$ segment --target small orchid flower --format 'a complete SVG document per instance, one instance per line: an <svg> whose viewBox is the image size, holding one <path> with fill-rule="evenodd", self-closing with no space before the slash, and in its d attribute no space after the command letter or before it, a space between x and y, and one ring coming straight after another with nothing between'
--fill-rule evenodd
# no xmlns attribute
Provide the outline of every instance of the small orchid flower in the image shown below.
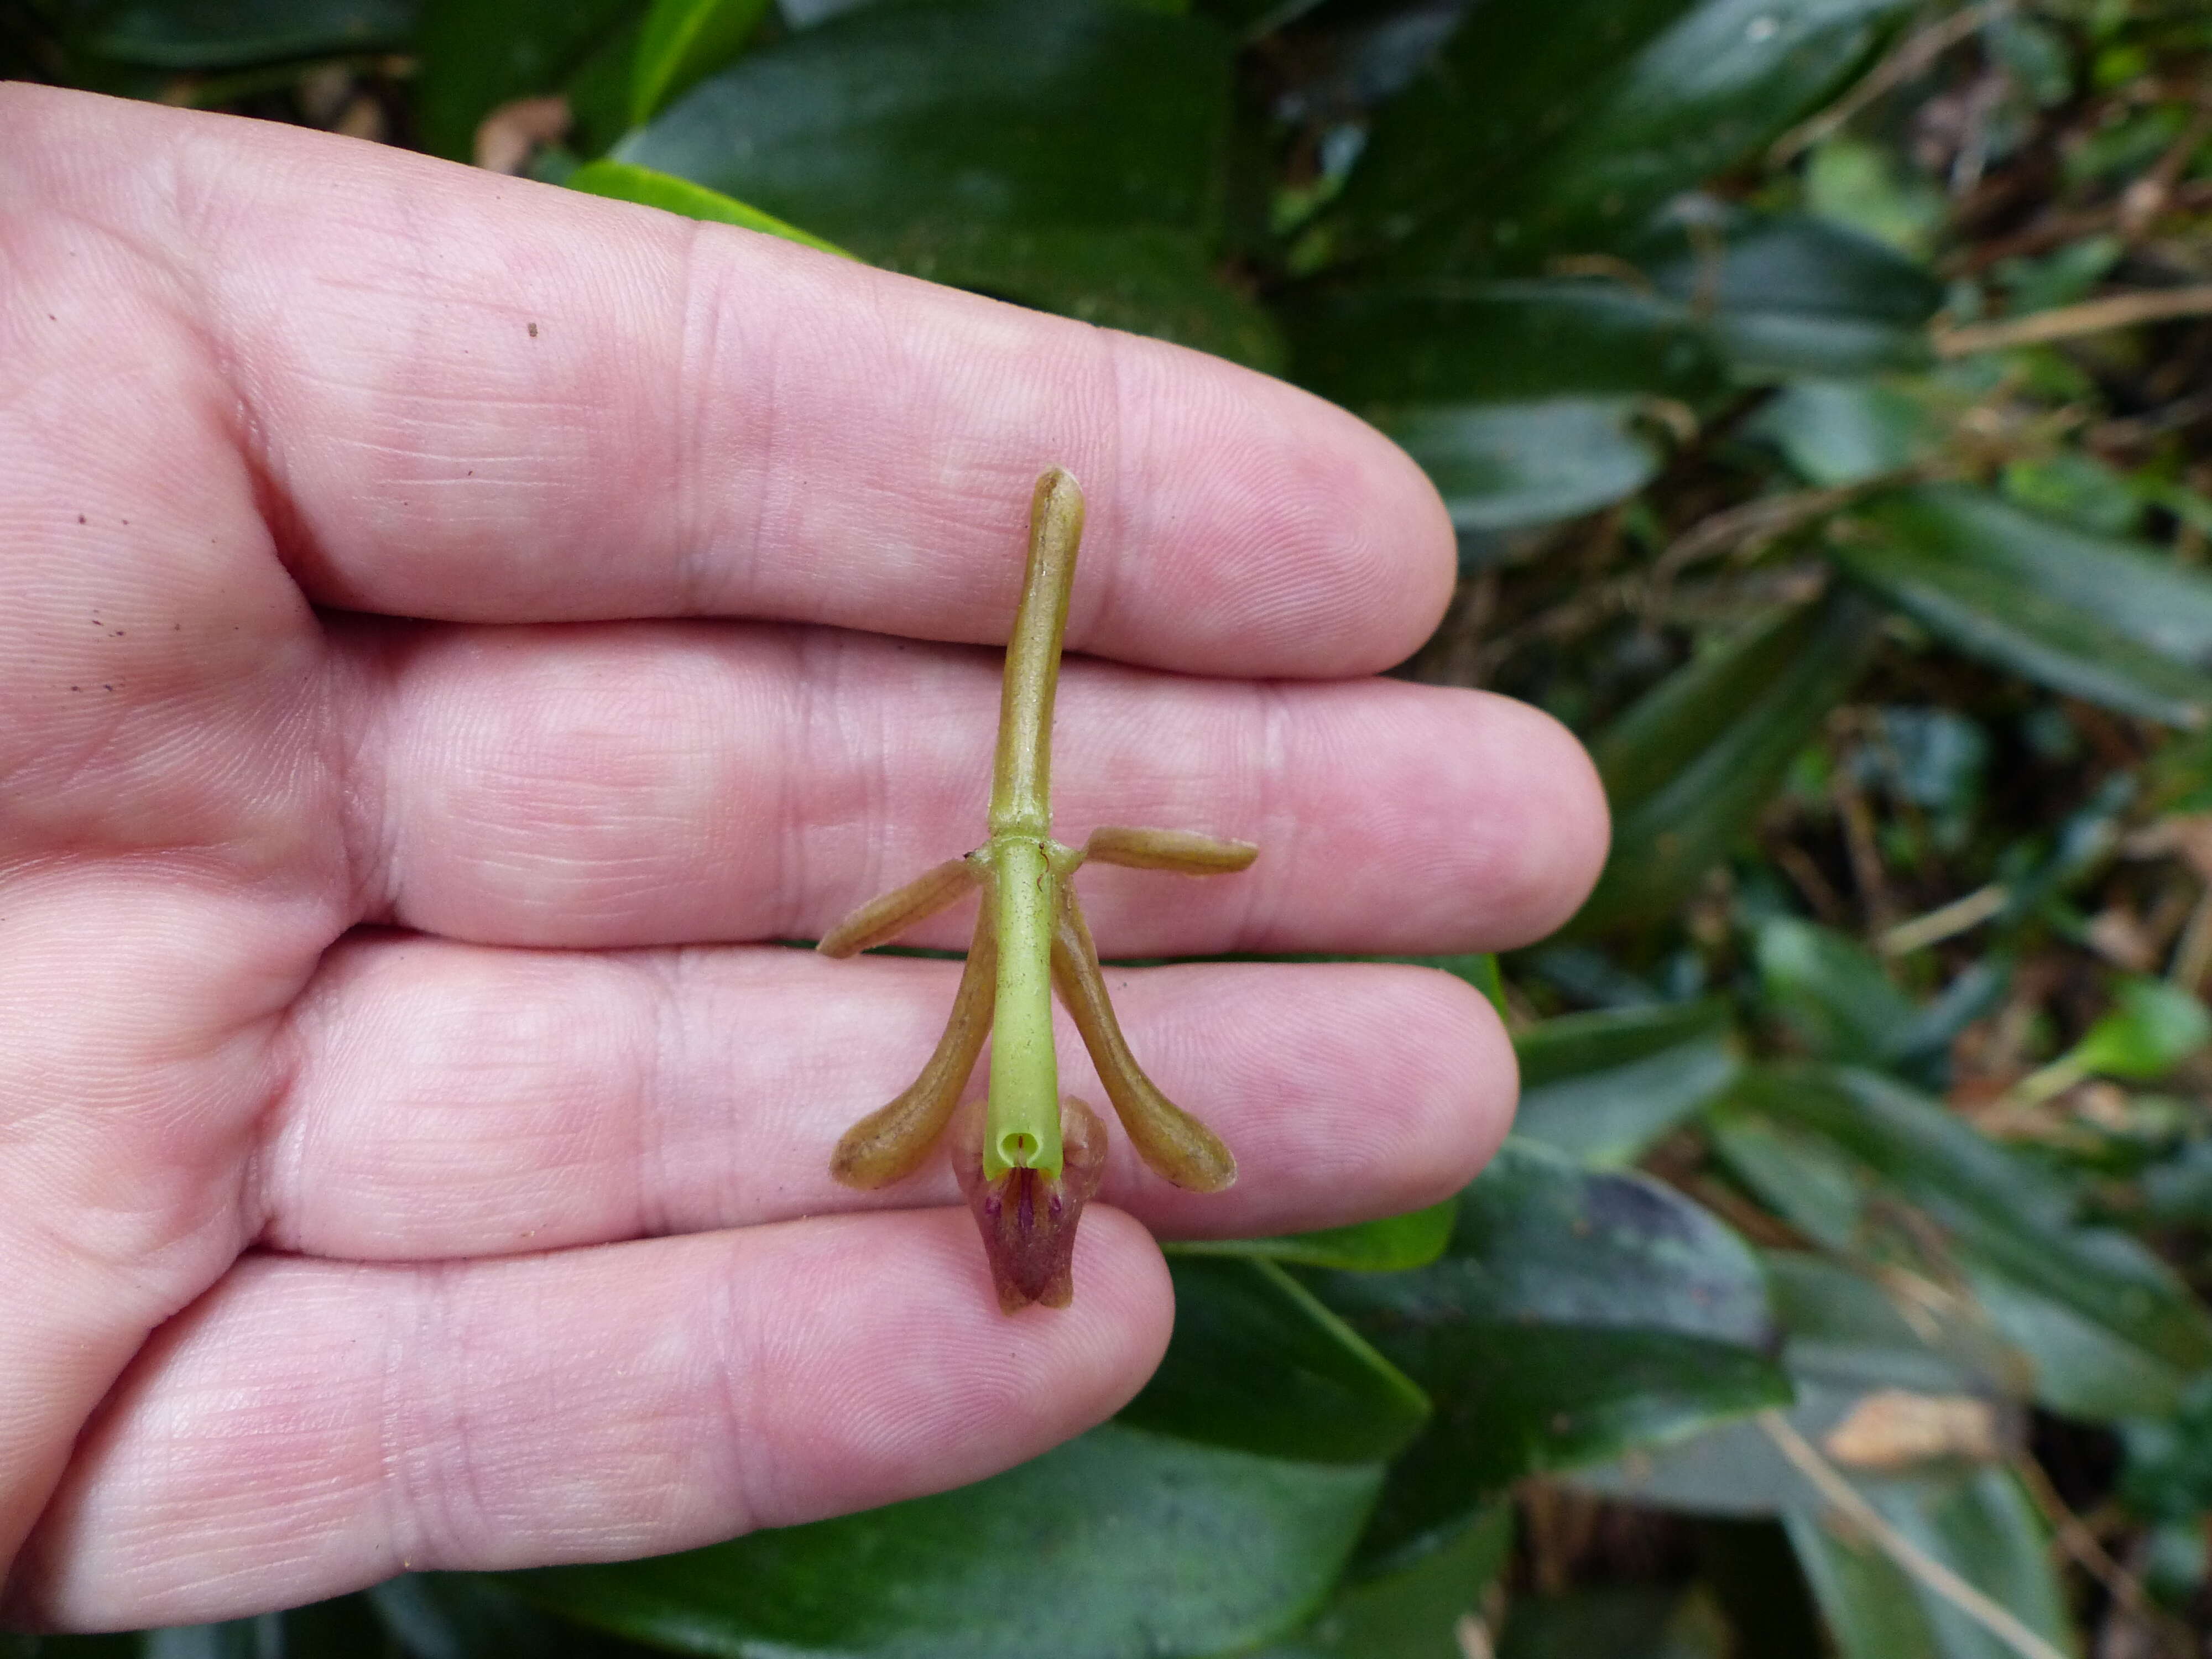
<svg viewBox="0 0 2212 1659"><path fill-rule="evenodd" d="M987 1099L967 1109L951 1140L955 1174L981 1231L1002 1310L1066 1306L1072 1297L1071 1257L1080 1211L1103 1180L1107 1137L1097 1114L1082 1100L1060 1097L1049 999L1059 991L1132 1144L1146 1165L1176 1186L1205 1193L1226 1188L1237 1177L1234 1158L1209 1128L1169 1101L1135 1063L1112 1009L1094 943L1069 878L1085 860L1200 876L1243 871L1258 855L1256 846L1175 830L1100 827L1079 851L1050 838L1050 733L1059 665L1085 508L1076 480L1057 467L1040 477L1033 496L1025 580L1007 651L986 842L853 911L817 945L822 954L841 958L890 940L981 886L984 897L946 1029L915 1085L846 1133L831 1157L832 1176L854 1188L879 1188L918 1169L953 1117L988 1036L993 1046Z"/></svg>

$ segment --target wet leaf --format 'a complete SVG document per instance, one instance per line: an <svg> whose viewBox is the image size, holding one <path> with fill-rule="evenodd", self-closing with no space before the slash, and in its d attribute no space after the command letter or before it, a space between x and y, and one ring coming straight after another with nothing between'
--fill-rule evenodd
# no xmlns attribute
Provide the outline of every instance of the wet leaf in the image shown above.
<svg viewBox="0 0 2212 1659"><path fill-rule="evenodd" d="M688 1652L789 1658L958 1654L964 1659L1121 1659L1235 1650L1283 1633L1312 1611L1337 1576L1370 1509L1382 1474L1376 1466L1292 1462L1109 1425L1002 1475L959 1491L657 1559L510 1575L507 1580L544 1605L606 1629Z"/></svg>

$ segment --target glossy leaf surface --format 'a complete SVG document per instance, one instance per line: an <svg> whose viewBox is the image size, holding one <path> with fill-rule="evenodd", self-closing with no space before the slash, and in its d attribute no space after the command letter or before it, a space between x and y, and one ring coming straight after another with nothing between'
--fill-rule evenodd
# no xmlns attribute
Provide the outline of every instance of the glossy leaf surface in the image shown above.
<svg viewBox="0 0 2212 1659"><path fill-rule="evenodd" d="M1177 1242L1166 1247L1171 1256L1243 1256L1293 1266L1368 1272L1400 1271L1429 1265L1445 1251L1459 1214L1459 1200L1452 1199L1404 1214L1332 1229L1251 1239Z"/></svg>
<svg viewBox="0 0 2212 1659"><path fill-rule="evenodd" d="M769 0L655 0L646 15L633 64L629 114L632 125L643 125L665 104L738 53L769 8Z"/></svg>
<svg viewBox="0 0 2212 1659"><path fill-rule="evenodd" d="M1735 1173L1798 1228L1828 1249L1858 1259L1902 1261L1934 1282L1968 1289L1992 1331L2033 1362L2035 1398L2055 1409L2090 1419L2107 1419L2169 1409L2185 1377L2212 1363L2212 1322L2172 1274L2125 1235L2078 1224L2076 1193L2066 1180L1990 1141L1936 1102L1873 1073L1838 1069L1769 1067L1747 1073L1711 1121L1717 1146Z"/></svg>
<svg viewBox="0 0 2212 1659"><path fill-rule="evenodd" d="M1719 1095L1735 1074L1738 1065L1727 1036L1731 1024L1728 1005L1716 999L1694 1004L1565 1016L1541 1023L1516 1035L1515 1043L1522 1070L1522 1094L1514 1127L1516 1135L1598 1168L1624 1168L1667 1132Z"/></svg>
<svg viewBox="0 0 2212 1659"><path fill-rule="evenodd" d="M1971 1583L2063 1652L2070 1646L2064 1592L2051 1566L2049 1534L2029 1499L2009 1472L1991 1468L1959 1483L1899 1484L1869 1492L1869 1500L1897 1532ZM1843 1659L2017 1659L2017 1651L1939 1594L1917 1583L1866 1540L1847 1540L1809 1510L1798 1510L1785 1519L1792 1542Z"/></svg>
<svg viewBox="0 0 2212 1659"><path fill-rule="evenodd" d="M416 25L417 0L118 0L95 8L73 33L82 50L122 63L172 70L216 70L286 59L392 49L405 45Z"/></svg>
<svg viewBox="0 0 2212 1659"><path fill-rule="evenodd" d="M1113 325L1135 328L1254 362L1273 362L1279 352L1271 320L1212 274L1231 106L1231 40L1209 22L1103 0L917 0L850 12L752 52L697 86L617 148L615 158L689 179L817 232L877 264Z"/></svg>
<svg viewBox="0 0 2212 1659"><path fill-rule="evenodd" d="M1844 376L1918 367L1927 361L1926 325L1942 301L1942 285L1932 272L1884 244L1833 223L1806 216L1721 216L1721 223L1693 239L1678 224L1638 244L1630 257L1650 274L1661 293L1705 316L1714 342L1738 375L1750 380L1793 375Z"/></svg>
<svg viewBox="0 0 2212 1659"><path fill-rule="evenodd" d="M1671 1190L1638 1175L1589 1173L1543 1150L1511 1142L1460 1198L1460 1219L1448 1253L1426 1269L1389 1275L1322 1274L1312 1281L1319 1296L1431 1394L1437 1421L1397 1465L1370 1548L1386 1548L1449 1520L1522 1474L1611 1456L1626 1445L1675 1438L1717 1419L1787 1398L1787 1383L1765 1352L1771 1339L1763 1281L1751 1253L1712 1217Z"/></svg>
<svg viewBox="0 0 2212 1659"><path fill-rule="evenodd" d="M1109 1425L1004 1474L957 1492L653 1560L512 1575L509 1580L545 1605L606 1629L684 1651L741 1656L957 1655L965 1659L1030 1659L1042 1652L1078 1659L1130 1659L1228 1650L1280 1634L1319 1604L1357 1537L1382 1478L1377 1466L1290 1462Z"/></svg>
<svg viewBox="0 0 2212 1659"><path fill-rule="evenodd" d="M1899 0L1613 0L1600 3L1502 0L1474 9L1428 76L1386 108L1345 197L1356 240L1411 243L1410 261L1429 269L1527 268L1548 252L1615 246L1641 230L1651 210L1816 110L1875 46Z"/></svg>
<svg viewBox="0 0 2212 1659"><path fill-rule="evenodd" d="M1871 535L1840 544L1836 554L1847 568L1958 648L2053 689L2144 718L2193 728L2212 715L2212 678L2191 665L2212 661L2212 580L2148 550L2083 532L2021 511L1990 496L1960 488L1929 488L1883 501L1869 512Z"/></svg>
<svg viewBox="0 0 2212 1659"><path fill-rule="evenodd" d="M498 106L517 98L555 94L629 15L629 0L425 0L416 37L424 67L418 85L417 112L425 149L454 160L470 160L478 125Z"/></svg>
<svg viewBox="0 0 2212 1659"><path fill-rule="evenodd" d="M1677 671L1599 733L1591 744L1614 813L1613 849L1600 883L1573 925L1586 930L1664 915L1745 832L1795 755L1850 689L1871 653L1880 618L1870 606L1838 594L1815 606L1781 615Z"/></svg>
<svg viewBox="0 0 2212 1659"><path fill-rule="evenodd" d="M564 181L569 188L657 208L695 219L724 223L778 236L828 252L842 254L843 251L816 236L741 203L691 182L627 163L601 159L578 168Z"/></svg>
<svg viewBox="0 0 2212 1659"><path fill-rule="evenodd" d="M1269 1455L1322 1462L1364 1463L1386 1461L1405 1448L1427 1422L1431 1408L1422 1391L1281 1268L1267 1261L1181 1255L1170 1261L1176 1295L1176 1327L1168 1352L1150 1382L1120 1414L1124 1424Z"/></svg>

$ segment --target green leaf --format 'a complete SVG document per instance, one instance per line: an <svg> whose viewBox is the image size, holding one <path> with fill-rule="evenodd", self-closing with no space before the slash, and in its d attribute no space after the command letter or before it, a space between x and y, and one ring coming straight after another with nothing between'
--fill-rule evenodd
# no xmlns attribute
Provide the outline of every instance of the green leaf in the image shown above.
<svg viewBox="0 0 2212 1659"><path fill-rule="evenodd" d="M729 224L781 237L818 250L842 255L844 251L824 240L738 201L685 180L625 162L601 160L585 164L565 180L568 188L657 208L695 219Z"/></svg>
<svg viewBox="0 0 2212 1659"><path fill-rule="evenodd" d="M1962 1482L1887 1483L1866 1493L1877 1510L1906 1540L1952 1570L2063 1652L2074 1650L2063 1587L2051 1565L2050 1537L2031 1501L2009 1471L1987 1468ZM1843 1659L2018 1659L2017 1650L1962 1613L1952 1601L1911 1577L1867 1540L1846 1539L1809 1508L1791 1511L1784 1524Z"/></svg>
<svg viewBox="0 0 2212 1659"><path fill-rule="evenodd" d="M671 100L738 54L769 7L769 0L655 0L645 20L632 69L629 118L633 125L643 125Z"/></svg>
<svg viewBox="0 0 2212 1659"><path fill-rule="evenodd" d="M1926 267L1841 226L1806 216L1726 216L1708 236L1694 240L1678 224L1638 245L1631 257L1647 270L1662 294L1707 313L1710 333L1737 375L1750 380L1801 375L1846 376L1922 366L1929 356L1925 327L1943 298L1942 283Z"/></svg>
<svg viewBox="0 0 2212 1659"><path fill-rule="evenodd" d="M2035 1398L2056 1410L2097 1420L2154 1413L2170 1406L2185 1377L2212 1364L2212 1321L2172 1273L2126 1235L2076 1224L2077 1194L2069 1182L1984 1138L1937 1103L1874 1073L1836 1068L1769 1067L1747 1071L1710 1120L1715 1146L1734 1171L1791 1223L1826 1248L1857 1260L1901 1259L1933 1282L1969 1289L1996 1333L2033 1363Z"/></svg>
<svg viewBox="0 0 2212 1659"><path fill-rule="evenodd" d="M1459 1215L1459 1200L1455 1198L1395 1217L1297 1234L1254 1239L1177 1242L1164 1247L1171 1256L1228 1256L1298 1266L1362 1272L1391 1272L1425 1267L1445 1251Z"/></svg>
<svg viewBox="0 0 2212 1659"><path fill-rule="evenodd" d="M1814 484L1830 487L1856 483L1915 465L1931 456L1945 437L1946 425L1926 400L1894 386L1872 381L1807 380L1787 386L1747 424L1746 434L1773 441L1799 475Z"/></svg>
<svg viewBox="0 0 2212 1659"><path fill-rule="evenodd" d="M1633 492L1657 471L1661 449L1636 423L1651 398L1709 401L1723 385L1718 359L1683 307L1615 285L1563 280L1348 290L1310 301L1291 315L1294 371L1300 381L1365 414L1411 452L1437 484L1462 530L1498 529L1547 521L1606 506Z"/></svg>
<svg viewBox="0 0 2212 1659"><path fill-rule="evenodd" d="M1685 306L1613 283L1583 281L1498 281L1445 286L1356 289L1310 301L1297 309L1290 324L1297 379L1335 400L1359 409L1433 404L1524 403L1584 394L1649 393L1688 401L1709 398L1723 386L1718 361Z"/></svg>
<svg viewBox="0 0 2212 1659"><path fill-rule="evenodd" d="M1798 918L1776 917L1759 927L1756 945L1757 964L1765 1000L1814 1057L1880 1066L1894 1060L1913 1037L1920 1011L1892 981L1873 953L1845 935Z"/></svg>
<svg viewBox="0 0 2212 1659"><path fill-rule="evenodd" d="M1654 1141L1723 1091L1739 1065L1729 1043L1730 1011L1723 1000L1714 999L1697 1003L1565 1016L1544 1022L1515 1036L1523 1090L1514 1130L1517 1137L1567 1155L1590 1167L1619 1168L1633 1163Z"/></svg>
<svg viewBox="0 0 2212 1659"><path fill-rule="evenodd" d="M957 1655L963 1659L1132 1659L1231 1650L1279 1636L1313 1610L1335 1578L1372 1504L1381 1471L1371 1466L1303 1463L1266 1458L1109 1424L1008 1473L960 1491L672 1556L620 1565L549 1569L508 1577L536 1601L589 1623L684 1651L747 1659Z"/></svg>
<svg viewBox="0 0 2212 1659"><path fill-rule="evenodd" d="M1490 405L1430 405L1373 413L1371 419L1419 463L1443 498L1455 527L1462 532L1505 529L1547 523L1604 507L1629 496L1657 475L1664 461L1659 445L1637 425L1642 400L1625 398L1564 398L1540 402Z"/></svg>
<svg viewBox="0 0 2212 1659"><path fill-rule="evenodd" d="M1369 145L1344 194L1344 212L1355 245L1413 241L1408 258L1423 269L1528 268L1552 250L1617 246L1633 235L1662 204L1766 143L1829 99L1868 58L1902 0L1494 0L1474 9L1440 54L1433 71L1380 112Z"/></svg>
<svg viewBox="0 0 2212 1659"><path fill-rule="evenodd" d="M1864 603L1840 592L1814 606L1779 615L1674 672L1599 734L1591 745L1613 811L1613 843L1601 880L1571 927L1583 932L1665 916L1746 832L1798 751L1855 683L1875 644L1880 617Z"/></svg>
<svg viewBox="0 0 2212 1659"><path fill-rule="evenodd" d="M1356 1580L1342 1589L1299 1640L1299 1652L1344 1656L1350 1659L1462 1659L1463 1651L1454 1632L1460 1618L1480 1606L1490 1586L1502 1577L1511 1547L1515 1518L1510 1502L1488 1506L1405 1565Z"/></svg>
<svg viewBox="0 0 2212 1659"><path fill-rule="evenodd" d="M329 1659L386 1659L391 1650L385 1630L364 1598L356 1594L301 1607L219 1623L155 1629L134 1634L89 1638L52 1637L33 1640L27 1651L46 1659L95 1659L95 1655L143 1656L144 1659L286 1659L287 1655L312 1654Z"/></svg>
<svg viewBox="0 0 2212 1659"><path fill-rule="evenodd" d="M1322 1462L1365 1463L1388 1461L1419 1433L1431 1412L1422 1391L1279 1267L1268 1261L1183 1256L1170 1260L1177 1300L1174 1337L1158 1371L1119 1419L1134 1426L1268 1455Z"/></svg>
<svg viewBox="0 0 2212 1659"><path fill-rule="evenodd" d="M364 1596L408 1659L647 1659L651 1651L602 1632L582 1629L544 1610L491 1575L467 1573L404 1573L363 1592Z"/></svg>
<svg viewBox="0 0 2212 1659"><path fill-rule="evenodd" d="M1397 1463L1369 1547L1384 1552L1463 1513L1522 1474L1613 1456L1626 1448L1682 1437L1716 1419L1788 1398L1787 1382L1764 1351L1771 1339L1763 1281L1751 1253L1718 1222L1672 1189L1638 1176L1586 1172L1550 1153L1510 1140L1488 1170L1462 1193L1450 1249L1431 1267L1395 1274L1322 1273L1311 1280L1318 1296L1431 1395L1436 1422Z"/></svg>
<svg viewBox="0 0 2212 1659"><path fill-rule="evenodd" d="M2160 1078L2212 1042L2212 1015L2199 999L2179 987L2154 978L2130 976L2121 979L2115 988L2116 1007L2096 1022L2059 1063L2083 1073L2133 1079Z"/></svg>
<svg viewBox="0 0 2212 1659"><path fill-rule="evenodd" d="M1212 22L1099 0L916 0L851 11L747 54L698 85L616 148L614 158L689 179L830 237L867 259L905 272L1265 363L1279 360L1279 345L1267 314L1215 277L1231 111L1231 40Z"/></svg>
<svg viewBox="0 0 2212 1659"><path fill-rule="evenodd" d="M1815 1446L1876 1395L1894 1409L1915 1399L1953 1409L1978 1402L1996 1425L2002 1382L2017 1379L2023 1370L2012 1352L1968 1322L1939 1322L1916 1308L1917 1328L1875 1282L1807 1253L1770 1253L1766 1257L1776 1312L1785 1334L1782 1357L1796 1395L1787 1419L1798 1433ZM1738 1421L1717 1426L1692 1438L1571 1474L1575 1488L1620 1501L1730 1518L1768 1516L1820 1502L1820 1495L1757 1422ZM1936 1455L1910 1465L1904 1479L1958 1479L1969 1468L1958 1455ZM1870 1491L1881 1479L1858 1474L1853 1483Z"/></svg>
<svg viewBox="0 0 2212 1659"><path fill-rule="evenodd" d="M261 63L393 49L405 45L416 27L416 0L117 0L96 9L72 38L80 49L117 62L170 70L199 71L233 69Z"/></svg>
<svg viewBox="0 0 2212 1659"><path fill-rule="evenodd" d="M1511 1602L1497 1651L1500 1659L1727 1659L1738 1650L1738 1643L1708 1590L1700 1586L1686 1592L1674 1586L1638 1583L1583 1585L1559 1593L1522 1595Z"/></svg>
<svg viewBox="0 0 2212 1659"><path fill-rule="evenodd" d="M1845 567L1958 647L2052 688L2130 714L2185 726L2200 726L2212 711L2212 678L2185 665L2212 663L2212 579L2184 568L2154 550L2096 536L2028 514L1985 493L1957 487L1929 487L1887 497L1869 507L1865 520L1873 534L1839 544L1835 555Z"/></svg>
<svg viewBox="0 0 2212 1659"><path fill-rule="evenodd" d="M417 83L416 113L425 149L450 159L470 160L477 126L494 108L517 98L556 93L586 61L610 33L623 27L632 0L424 0L416 40L422 68Z"/></svg>

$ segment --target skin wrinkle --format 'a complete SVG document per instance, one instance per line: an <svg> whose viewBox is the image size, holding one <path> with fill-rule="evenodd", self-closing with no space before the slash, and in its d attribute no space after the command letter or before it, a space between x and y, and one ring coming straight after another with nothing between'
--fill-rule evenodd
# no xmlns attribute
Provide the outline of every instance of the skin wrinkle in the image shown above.
<svg viewBox="0 0 2212 1659"><path fill-rule="evenodd" d="M890 647L867 627L1001 639L1018 580L1015 503L1043 458L1112 482L1111 537L1066 705L1069 827L1124 820L1123 795L1298 816L1291 861L1313 865L1367 837L1359 892L1437 932L1516 927L1435 834L1507 792L1493 834L1540 831L1576 800L1566 744L1444 695L1311 685L1255 692L1184 675L1380 668L1450 562L1439 512L1409 463L1348 418L1260 376L747 237L323 137L38 88L0 88L1 259L58 296L0 289L5 337L82 363L7 422L0 526L78 574L50 593L182 611L174 651L206 684L126 675L132 705L76 709L117 766L85 810L168 825L143 851L93 864L9 837L0 982L34 984L1 1049L15 1136L0 1215L30 1206L92 1249L46 1270L46 1240L17 1230L0 1419L10 1470L2 1556L67 1470L15 1578L20 1605L64 1622L194 1623L325 1596L392 1568L681 1547L743 1522L796 1520L975 1478L1087 1425L1135 1388L1165 1336L1170 1294L1150 1241L1111 1210L1085 1231L1085 1307L1006 1327L988 1307L963 1221L889 1206L950 1200L939 1171L871 1212L819 1188L834 1118L923 1041L942 963L872 963L833 1000L785 951L680 947L809 915L857 872L943 858L971 831L996 664L978 650ZM1255 1179L1241 1216L1279 1231L1357 1218L1463 1164L1499 1127L1500 1040L1453 983L1401 969L1321 969L1269 989L1249 968L1120 974L1139 1044L1164 1036L1163 1073L1311 1166ZM1267 915L1132 884L1098 914L1124 949L1179 927L1201 947L1293 918L1373 946L1376 918L1329 912L1330 875L1289 872ZM531 1253L551 1238L709 1227L744 1205L823 1216L751 1234ZM1417 1020L1434 1040L1345 1077L1339 1012L1364 1025ZM679 603L797 619L513 628L532 617L657 612ZM1282 746L1328 778L1239 777L1235 754L1292 720ZM1131 1166L1118 1190L1166 1231L1218 1225L1146 1189ZM480 619L486 627L310 613L300 583L325 602ZM1315 1030L1207 1033L1260 997ZM470 948L349 925L374 915L485 934ZM838 776L794 780L806 746L774 722L799 706ZM1431 780L1406 812L1358 812L1413 775ZM235 1255L250 1237L352 1259ZM703 1455L743 1416L742 1473ZM363 1267L359 1256L415 1248L440 1266ZM754 1318L719 1338L698 1325L717 1302ZM630 717L659 729L617 750L603 727ZM97 215L97 236L41 210L66 200ZM113 1405L99 1434L72 1439L104 1388ZM912 1364L859 1363L888 1333ZM1532 854L1526 885L1575 882ZM772 890L779 862L821 892Z"/></svg>
<svg viewBox="0 0 2212 1659"><path fill-rule="evenodd" d="M289 1246L316 1254L415 1258L459 1251L523 1251L787 1218L842 1201L820 1168L836 1127L897 1087L929 1046L954 969L891 958L848 965L826 1013L794 1030L791 1010L811 994L775 981L805 957L785 951L650 952L594 966L556 952L517 954L459 945L399 945L388 967L357 945L339 964L349 1006L326 1004L306 1041L331 1057L310 1062L308 1089L349 1112L306 1110L300 1121L343 1123L343 1138L318 1137L310 1162L280 1197ZM1455 980L1418 969L1357 965L1273 971L1246 965L1115 972L1133 1040L1151 1051L1194 1055L1192 1068L1158 1067L1162 1086L1206 1099L1226 1134L1272 1141L1251 1167L1261 1185L1213 1206L1180 1207L1131 1170L1109 1175L1109 1193L1157 1227L1206 1233L1279 1230L1302 1217L1343 1220L1341 1193L1381 1182L1398 1193L1496 1136L1510 1103L1501 1085L1469 1097L1455 1079L1473 1063L1510 1075L1503 1037L1482 1000ZM554 1070L453 1069L477 1023L512 1025L518 1006L552 1031L573 1030L584 1009L623 1040L548 1056ZM376 1149L403 1125L416 1146L455 1147L471 1177L404 1202L414 1176L402 1170L388 1190ZM1385 1085L1337 1032L1395 1016L1407 1028L1391 1063L1443 1083ZM415 1018L427 998L473 1011L421 1045L391 1046L382 1035ZM951 1182L936 1165L876 1202L886 1206L945 1201ZM1063 1030L1070 1089L1096 1088L1086 1058ZM789 1059L759 1057L755 1032L785 1032L796 1045ZM1385 1131L1427 1152L1398 1173ZM838 1052L853 1080L823 1073L821 1056ZM635 1060L648 1046L665 1070L648 1075ZM1358 1102L1348 1125L1337 1102Z"/></svg>

